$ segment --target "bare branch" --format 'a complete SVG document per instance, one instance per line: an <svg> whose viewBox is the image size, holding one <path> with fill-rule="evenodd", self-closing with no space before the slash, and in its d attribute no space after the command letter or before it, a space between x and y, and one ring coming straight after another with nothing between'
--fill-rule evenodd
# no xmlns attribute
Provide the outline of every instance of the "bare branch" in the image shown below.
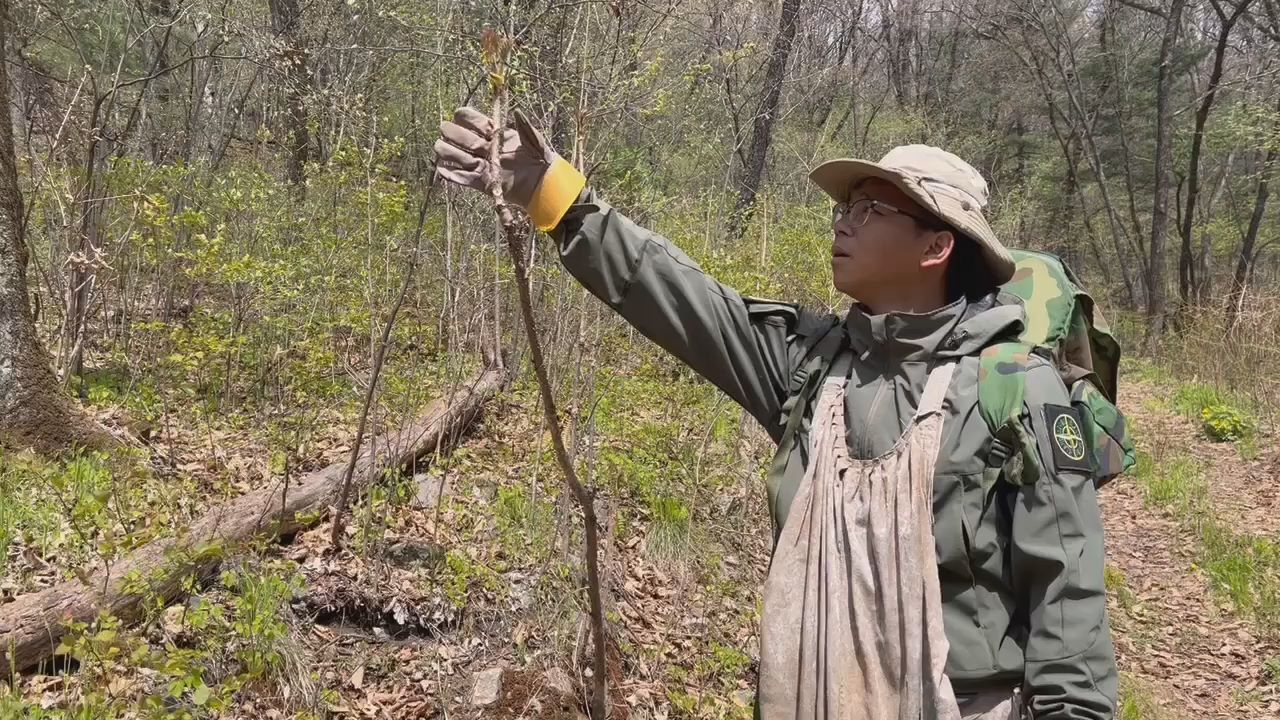
<svg viewBox="0 0 1280 720"><path fill-rule="evenodd" d="M1117 0L1117 2L1127 6L1165 19L1168 15L1160 9L1155 7L1146 5L1136 0Z"/></svg>

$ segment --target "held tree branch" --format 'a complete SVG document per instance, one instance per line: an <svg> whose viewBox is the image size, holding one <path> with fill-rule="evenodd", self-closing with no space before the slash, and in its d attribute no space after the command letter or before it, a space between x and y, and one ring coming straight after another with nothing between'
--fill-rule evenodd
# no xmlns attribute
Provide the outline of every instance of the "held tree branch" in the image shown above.
<svg viewBox="0 0 1280 720"><path fill-rule="evenodd" d="M595 720L604 720L607 715L605 628L598 564L598 526L594 508L593 494L579 480L564 441L558 412L550 383L540 338L537 333L529 285L528 257L523 247L521 228L503 194L499 161L507 99L506 60L512 41L487 28L483 44L495 98L492 114L494 133L490 142L487 187L504 232L515 273L520 306L532 363L538 383L546 423L551 433L555 454L568 486L583 513L585 529L585 555L594 650L590 715Z"/></svg>

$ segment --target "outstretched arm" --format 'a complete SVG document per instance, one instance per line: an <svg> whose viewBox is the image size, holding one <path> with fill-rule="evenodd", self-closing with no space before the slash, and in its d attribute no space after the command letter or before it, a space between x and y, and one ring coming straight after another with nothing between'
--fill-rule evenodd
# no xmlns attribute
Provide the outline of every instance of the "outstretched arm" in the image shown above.
<svg viewBox="0 0 1280 720"><path fill-rule="evenodd" d="M562 262L571 274L636 328L727 393L772 432L777 426L794 358L790 358L796 327L806 320L795 305L747 298L712 278L670 241L637 225L586 189L585 178L551 148L544 137L517 111L514 130L504 130L499 162L505 196L526 209L534 223L558 241ZM442 138L436 143L440 175L453 182L480 190L488 169L487 146L495 130L490 118L471 108L459 108L452 122L441 123Z"/></svg>

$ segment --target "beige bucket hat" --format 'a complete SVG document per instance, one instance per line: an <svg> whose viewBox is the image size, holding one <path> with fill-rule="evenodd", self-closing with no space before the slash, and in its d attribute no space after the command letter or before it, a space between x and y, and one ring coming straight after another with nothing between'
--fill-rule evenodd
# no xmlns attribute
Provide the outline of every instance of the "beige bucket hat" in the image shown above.
<svg viewBox="0 0 1280 720"><path fill-rule="evenodd" d="M868 178L878 178L892 183L937 217L978 244L996 283L1004 283L1013 275L1015 263L1009 252L996 237L983 214L989 200L987 183L976 169L952 153L928 145L906 145L893 148L877 163L859 159L838 159L825 162L811 171L809 178L837 202L846 201L855 183Z"/></svg>

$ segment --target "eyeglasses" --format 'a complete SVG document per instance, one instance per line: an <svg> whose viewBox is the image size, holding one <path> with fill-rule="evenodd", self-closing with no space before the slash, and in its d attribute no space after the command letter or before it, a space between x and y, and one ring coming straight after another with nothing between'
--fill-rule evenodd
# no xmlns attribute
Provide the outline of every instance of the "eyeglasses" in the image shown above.
<svg viewBox="0 0 1280 720"><path fill-rule="evenodd" d="M872 211L882 215L894 213L903 215L913 219L918 223L928 228L934 227L937 223L900 209L890 204L869 198L860 198L851 202L839 202L832 209L832 224L837 223L847 216L851 227L855 228L863 226L869 218Z"/></svg>

